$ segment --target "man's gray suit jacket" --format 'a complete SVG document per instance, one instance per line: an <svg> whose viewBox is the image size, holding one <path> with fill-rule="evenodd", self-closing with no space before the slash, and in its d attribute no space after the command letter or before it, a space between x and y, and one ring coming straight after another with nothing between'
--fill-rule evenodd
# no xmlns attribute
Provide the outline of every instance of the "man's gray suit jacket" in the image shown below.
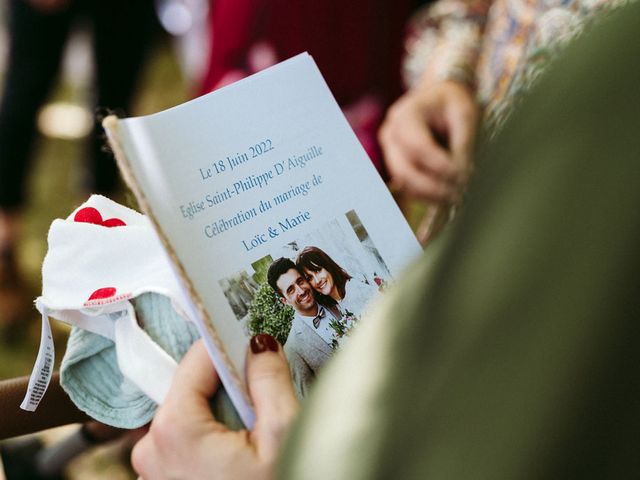
<svg viewBox="0 0 640 480"><path fill-rule="evenodd" d="M284 346L284 353L288 360L293 381L298 398L303 398L308 393L308 389L314 380L316 374L333 352L330 346L304 321L300 315L296 313L292 322L292 326L286 342Z"/></svg>

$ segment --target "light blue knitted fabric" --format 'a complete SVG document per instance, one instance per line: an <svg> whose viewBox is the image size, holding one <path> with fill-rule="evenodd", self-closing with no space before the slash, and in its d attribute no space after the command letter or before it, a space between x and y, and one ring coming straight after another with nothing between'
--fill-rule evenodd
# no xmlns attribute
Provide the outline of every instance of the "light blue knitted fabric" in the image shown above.
<svg viewBox="0 0 640 480"><path fill-rule="evenodd" d="M117 364L115 346L111 340L79 328L74 327L71 332L64 357L61 364L61 385L76 406L93 418L103 423L121 428L136 428L149 422L158 406L131 382L124 378ZM176 313L167 297L153 293L146 293L132 300L139 323L155 342L177 361L181 359L192 344L199 336L195 326L185 321ZM149 364L149 375L153 375L153 365Z"/></svg>

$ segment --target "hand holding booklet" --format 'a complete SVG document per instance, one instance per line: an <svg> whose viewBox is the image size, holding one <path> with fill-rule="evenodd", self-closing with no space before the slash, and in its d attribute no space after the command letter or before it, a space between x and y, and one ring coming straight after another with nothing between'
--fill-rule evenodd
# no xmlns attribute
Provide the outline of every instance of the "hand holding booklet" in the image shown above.
<svg viewBox="0 0 640 480"><path fill-rule="evenodd" d="M317 371L336 348L347 341L370 301L420 252L420 246L354 134L309 54L300 55L227 87L158 114L128 119L107 118L104 124L119 165L140 206L153 223L191 305L190 315L196 319L214 364L245 425L253 425L253 412L244 377L244 364L248 338L258 331L269 331L283 341L298 393L303 396Z"/></svg>

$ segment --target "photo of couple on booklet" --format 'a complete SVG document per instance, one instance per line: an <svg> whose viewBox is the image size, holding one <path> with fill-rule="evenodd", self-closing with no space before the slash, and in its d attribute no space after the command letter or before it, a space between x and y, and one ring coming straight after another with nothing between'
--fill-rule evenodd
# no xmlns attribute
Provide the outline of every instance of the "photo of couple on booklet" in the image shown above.
<svg viewBox="0 0 640 480"><path fill-rule="evenodd" d="M320 369L338 348L345 343L368 307L390 279L389 271L355 211L352 210L312 231L296 241L290 242L252 264L253 275L243 271L220 282L230 306L247 334L269 333L283 343L298 397L304 397Z"/></svg>

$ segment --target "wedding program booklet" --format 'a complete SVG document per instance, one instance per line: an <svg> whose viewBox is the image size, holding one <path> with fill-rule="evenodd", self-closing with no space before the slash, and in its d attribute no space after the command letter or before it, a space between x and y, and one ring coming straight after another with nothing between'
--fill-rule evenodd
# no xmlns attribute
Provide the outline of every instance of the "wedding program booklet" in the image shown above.
<svg viewBox="0 0 640 480"><path fill-rule="evenodd" d="M366 306L422 249L342 113L312 58L305 53L209 94L157 114L131 119L106 118L104 125L123 175L157 230L192 305L192 315L199 322L209 353L242 420L249 426L254 423L253 411L244 376L244 363L248 343L263 310L265 321L283 322L290 333L282 338L293 369L296 360L308 370L317 367L344 340ZM310 372L294 372L294 381L304 382ZM269 283L270 270L275 280L275 291Z"/></svg>

